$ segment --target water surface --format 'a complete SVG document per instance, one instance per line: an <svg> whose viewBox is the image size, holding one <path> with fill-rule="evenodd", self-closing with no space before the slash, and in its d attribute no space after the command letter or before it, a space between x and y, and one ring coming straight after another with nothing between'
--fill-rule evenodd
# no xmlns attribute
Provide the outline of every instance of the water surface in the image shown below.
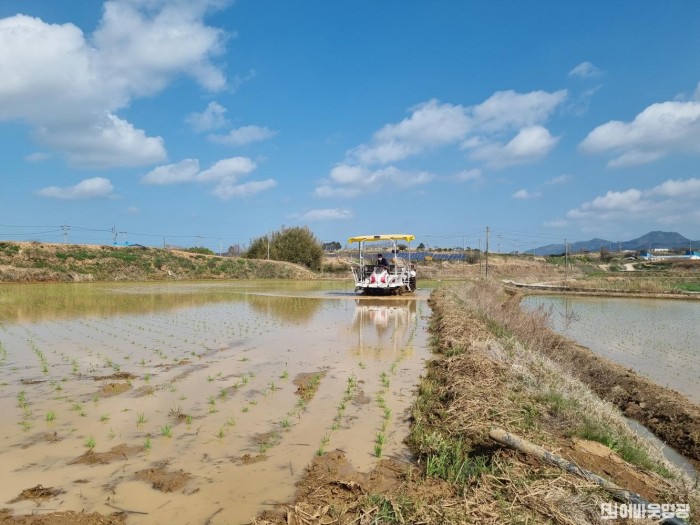
<svg viewBox="0 0 700 525"><path fill-rule="evenodd" d="M354 296L351 283L263 282L232 283L80 284L0 285L0 434L0 476L13 482L0 485L0 501L9 502L23 489L40 484L65 490L65 494L44 504L46 509L114 512L114 506L145 514L130 514L130 524L168 523L246 523L260 510L293 497L294 485L315 454L341 448L357 469L368 470L382 457L406 458L407 411L428 351L426 347L427 290L411 296L368 299ZM135 472L158 465L193 475L184 489L162 494L135 478ZM103 453L120 444L142 447L138 453L108 464L83 465L70 463L89 449ZM294 380L301 374L320 374L318 393L307 403L301 403ZM107 384L126 385L127 392L104 398L101 388ZM15 513L36 512L34 502L9 504ZM119 373L131 373L132 379L118 378ZM376 450L380 432L384 443Z"/></svg>
<svg viewBox="0 0 700 525"><path fill-rule="evenodd" d="M522 302L523 307L551 309L551 319L554 329L594 351L626 367L632 368L659 384L676 390L695 402L700 402L700 302L656 299L585 297L570 296L528 296Z"/></svg>

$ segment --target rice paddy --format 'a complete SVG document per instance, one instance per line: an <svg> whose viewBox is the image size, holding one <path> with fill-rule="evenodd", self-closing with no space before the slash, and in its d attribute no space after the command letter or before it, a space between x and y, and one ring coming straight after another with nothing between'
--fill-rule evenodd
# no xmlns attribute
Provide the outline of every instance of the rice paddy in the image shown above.
<svg viewBox="0 0 700 525"><path fill-rule="evenodd" d="M0 319L0 408L5 416L0 425L0 473L14 482L0 487L0 500L11 501L21 489L39 484L64 489L61 499L49 502L51 509L113 512L115 508L130 510L129 523L183 522L244 523L271 503L289 500L305 466L317 455L341 448L356 468L368 471L380 457L409 455L403 441L408 432L407 411L427 355L425 329L427 292L415 298L359 299L336 283L249 283L220 283L3 286ZM152 488L135 474L157 465L189 475L184 488L167 493ZM34 503L22 500L9 506L17 514L36 512Z"/></svg>
<svg viewBox="0 0 700 525"><path fill-rule="evenodd" d="M697 382L700 375L700 349L696 343L700 338L700 302L654 299L586 297L531 296L522 300L522 305L529 308L542 307L545 311L552 310L550 318L554 329L597 353L645 375L658 384L677 390L696 403L700 401L700 387Z"/></svg>

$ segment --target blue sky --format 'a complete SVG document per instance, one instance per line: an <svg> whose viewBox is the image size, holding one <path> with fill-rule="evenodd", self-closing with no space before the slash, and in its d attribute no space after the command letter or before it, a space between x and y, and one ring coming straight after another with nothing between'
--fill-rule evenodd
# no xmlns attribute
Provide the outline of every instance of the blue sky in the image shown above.
<svg viewBox="0 0 700 525"><path fill-rule="evenodd" d="M700 1L426 1L152 0L20 0L1 0L0 5L0 179L0 239L62 241L66 224L69 242L112 243L114 227L118 240L146 244L204 245L219 250L286 226L308 225L320 240L345 242L350 235L407 232L431 246L477 246L489 225L504 251L596 237L624 241L654 230L677 231L692 239L700 239Z"/></svg>

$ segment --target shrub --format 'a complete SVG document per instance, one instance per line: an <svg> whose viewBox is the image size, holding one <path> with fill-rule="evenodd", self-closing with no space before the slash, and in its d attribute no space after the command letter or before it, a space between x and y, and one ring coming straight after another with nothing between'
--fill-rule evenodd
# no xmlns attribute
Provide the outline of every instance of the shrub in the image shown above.
<svg viewBox="0 0 700 525"><path fill-rule="evenodd" d="M323 251L321 244L307 227L293 227L283 228L279 231L273 232L271 236L263 236L252 241L250 247L244 256L253 259L267 259L269 249L269 258L273 260L285 261L303 265L314 270L320 270Z"/></svg>

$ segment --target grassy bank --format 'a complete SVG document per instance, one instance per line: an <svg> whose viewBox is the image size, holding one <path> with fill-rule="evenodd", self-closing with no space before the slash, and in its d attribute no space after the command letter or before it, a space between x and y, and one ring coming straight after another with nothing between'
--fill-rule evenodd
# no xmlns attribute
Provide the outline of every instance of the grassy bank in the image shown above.
<svg viewBox="0 0 700 525"><path fill-rule="evenodd" d="M211 279L274 279L313 278L315 274L300 266L289 263L214 256L180 251L141 247L115 247L111 246L0 242L0 282L73 282L96 281L145 281Z"/></svg>
<svg viewBox="0 0 700 525"><path fill-rule="evenodd" d="M499 285L486 281L452 284L435 291L431 297L434 358L428 365L411 412L412 428L408 442L417 460L411 465L385 459L369 474L356 473L338 450L315 459L300 483L296 501L282 513L268 512L254 520L255 524L308 523L397 523L449 524L474 523L539 523L586 524L601 523L601 504L613 502L613 495L582 478L530 456L498 444L488 436L491 429L498 426L656 503L688 503L693 511L700 505L698 485L665 461L659 450L630 430L619 410L570 373L570 365L552 360L544 349L561 348L563 339L549 330L544 313L524 313ZM654 523L636 519L628 523Z"/></svg>

